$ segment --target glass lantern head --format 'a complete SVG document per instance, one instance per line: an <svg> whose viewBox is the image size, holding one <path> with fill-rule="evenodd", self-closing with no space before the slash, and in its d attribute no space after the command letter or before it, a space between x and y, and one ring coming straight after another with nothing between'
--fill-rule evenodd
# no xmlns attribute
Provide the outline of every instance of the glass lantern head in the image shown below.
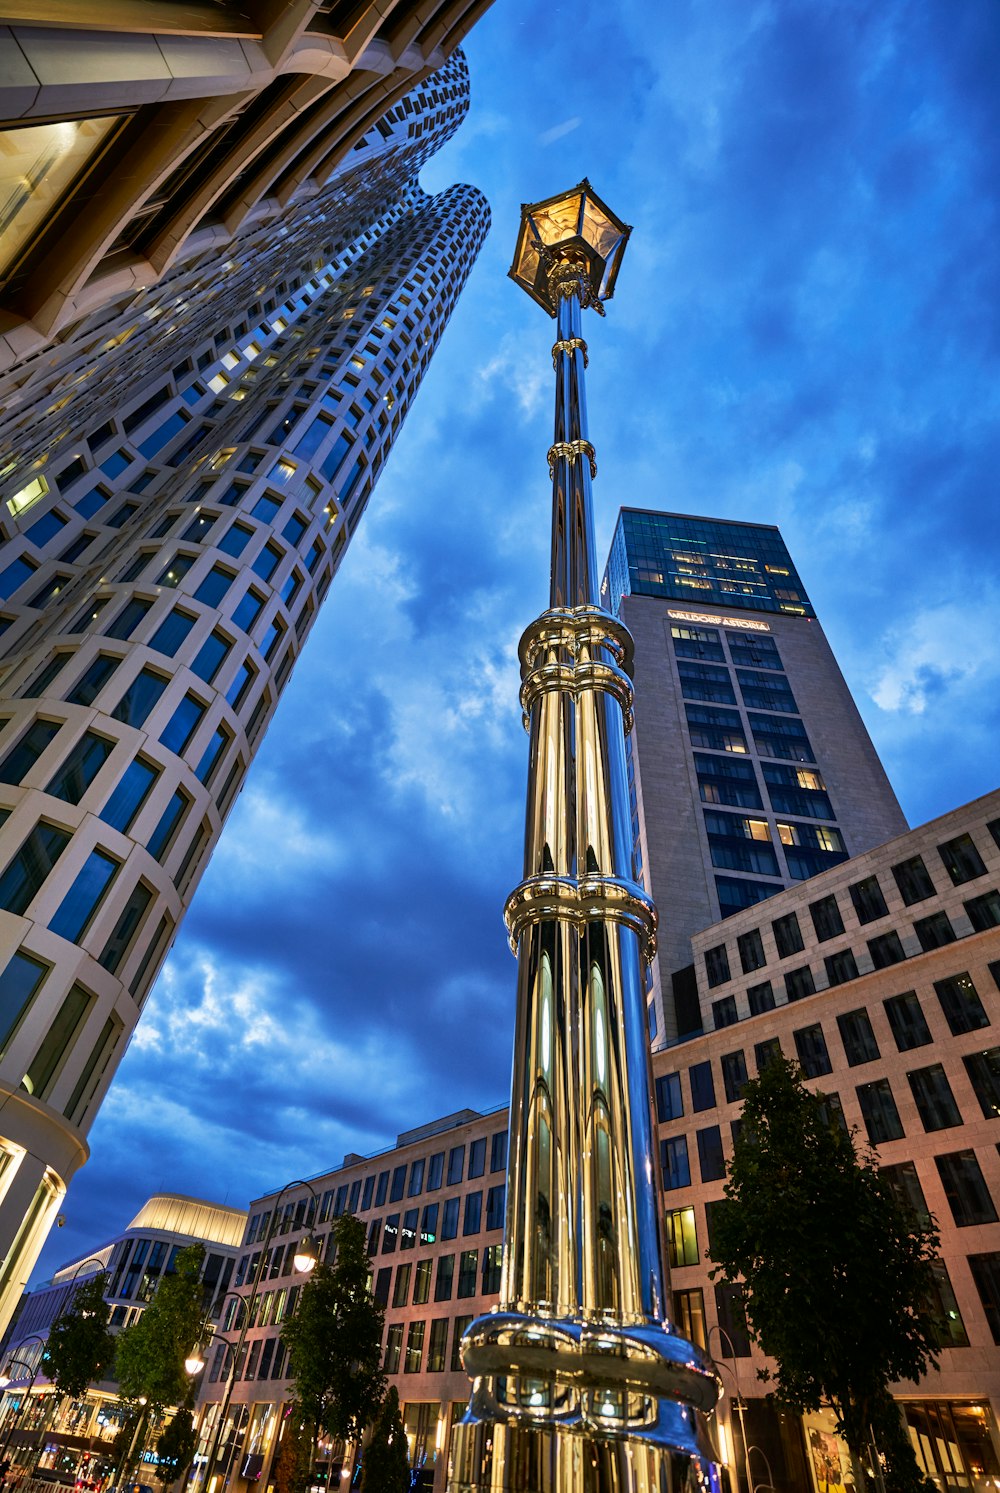
<svg viewBox="0 0 1000 1493"><path fill-rule="evenodd" d="M522 206L520 229L510 277L553 317L558 309L549 289L548 275L552 267L560 262L576 263L589 283L594 297L602 302L611 298L623 254L631 229L618 218L597 195L586 179L568 191L534 204Z"/></svg>

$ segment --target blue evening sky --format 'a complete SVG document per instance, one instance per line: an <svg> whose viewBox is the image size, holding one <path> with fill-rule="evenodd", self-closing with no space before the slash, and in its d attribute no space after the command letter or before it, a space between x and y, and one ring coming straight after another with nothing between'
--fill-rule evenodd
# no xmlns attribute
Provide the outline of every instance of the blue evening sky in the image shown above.
<svg viewBox="0 0 1000 1493"><path fill-rule="evenodd" d="M634 232L606 322L588 313L590 419L599 468L595 497L601 562L621 503L779 524L911 823L919 823L995 787L1000 698L997 484L1000 327L1000 13L994 0L576 0L570 4L499 0L466 40L474 100L467 122L422 176L429 191L465 179L488 195L495 223L92 1133L93 1158L72 1186L40 1271L120 1230L153 1189L245 1203L258 1193L393 1143L397 1132L461 1107L490 1108L508 1099L514 974L499 911L520 873L526 752L517 699L516 639L547 599L552 323L506 279L521 205L588 177Z"/></svg>

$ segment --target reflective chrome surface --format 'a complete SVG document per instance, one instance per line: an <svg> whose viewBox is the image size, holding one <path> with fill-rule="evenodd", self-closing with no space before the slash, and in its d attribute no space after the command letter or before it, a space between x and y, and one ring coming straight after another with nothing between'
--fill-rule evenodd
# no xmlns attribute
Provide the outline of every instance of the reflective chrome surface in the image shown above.
<svg viewBox="0 0 1000 1493"><path fill-rule="evenodd" d="M505 914L518 971L504 1266L499 1310L473 1322L462 1341L463 1365L474 1380L469 1411L454 1435L450 1493L667 1493L719 1486L705 1422L722 1388L711 1362L670 1327L666 1310L655 1169L657 1165L643 971L655 948L656 909L634 878L624 742L632 723L631 638L622 624L599 607L591 490L593 449L587 437L581 307L592 300L600 266L581 262L573 240L565 255L546 245L548 291L557 308L555 435L549 457L553 480L551 604L521 640L522 703L530 747L524 878L508 899Z"/></svg>

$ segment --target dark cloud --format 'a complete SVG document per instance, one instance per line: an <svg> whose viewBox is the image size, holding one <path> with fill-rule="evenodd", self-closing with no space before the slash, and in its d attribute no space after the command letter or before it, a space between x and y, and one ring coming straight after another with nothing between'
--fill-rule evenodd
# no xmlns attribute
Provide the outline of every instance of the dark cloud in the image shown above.
<svg viewBox="0 0 1000 1493"><path fill-rule="evenodd" d="M526 749L517 702L516 638L547 600L551 324L506 279L521 204L587 176L635 228L608 320L589 319L591 424L600 466L595 498L602 559L621 502L780 523L906 811L915 824L993 787L1000 684L995 647L1000 531L989 518L998 463L1000 15L993 0L811 0L580 4L573 11L500 0L467 39L474 99L469 120L424 175L430 189L467 179L487 191L495 226L446 334L92 1135L94 1156L67 1197L68 1227L46 1249L47 1266L117 1230L153 1187L246 1201L256 1192L392 1143L397 1132L464 1105L491 1107L507 1098L514 976L499 911L520 874Z"/></svg>

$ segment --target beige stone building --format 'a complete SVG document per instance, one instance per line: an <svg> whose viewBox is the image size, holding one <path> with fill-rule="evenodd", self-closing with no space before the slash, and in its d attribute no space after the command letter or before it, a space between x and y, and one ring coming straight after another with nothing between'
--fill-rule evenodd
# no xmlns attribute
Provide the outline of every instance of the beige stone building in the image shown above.
<svg viewBox="0 0 1000 1493"><path fill-rule="evenodd" d="M775 1046L801 1065L812 1087L822 1091L863 1143L877 1146L879 1162L917 1214L933 1213L940 1229L942 1264L938 1281L940 1373L895 1388L922 1465L939 1487L987 1489L1000 1472L1000 1042L1000 790L895 839L701 932L692 941L704 1034L654 1054L666 1230L675 1322L716 1356L726 1384L723 1444L744 1486L742 1425L734 1403L742 1396L748 1444L762 1446L774 1477L752 1461L752 1480L820 1490L818 1470L833 1451L829 1416L782 1420L766 1407L736 1292L709 1279L713 1205L721 1199L745 1080L757 1075Z"/></svg>

